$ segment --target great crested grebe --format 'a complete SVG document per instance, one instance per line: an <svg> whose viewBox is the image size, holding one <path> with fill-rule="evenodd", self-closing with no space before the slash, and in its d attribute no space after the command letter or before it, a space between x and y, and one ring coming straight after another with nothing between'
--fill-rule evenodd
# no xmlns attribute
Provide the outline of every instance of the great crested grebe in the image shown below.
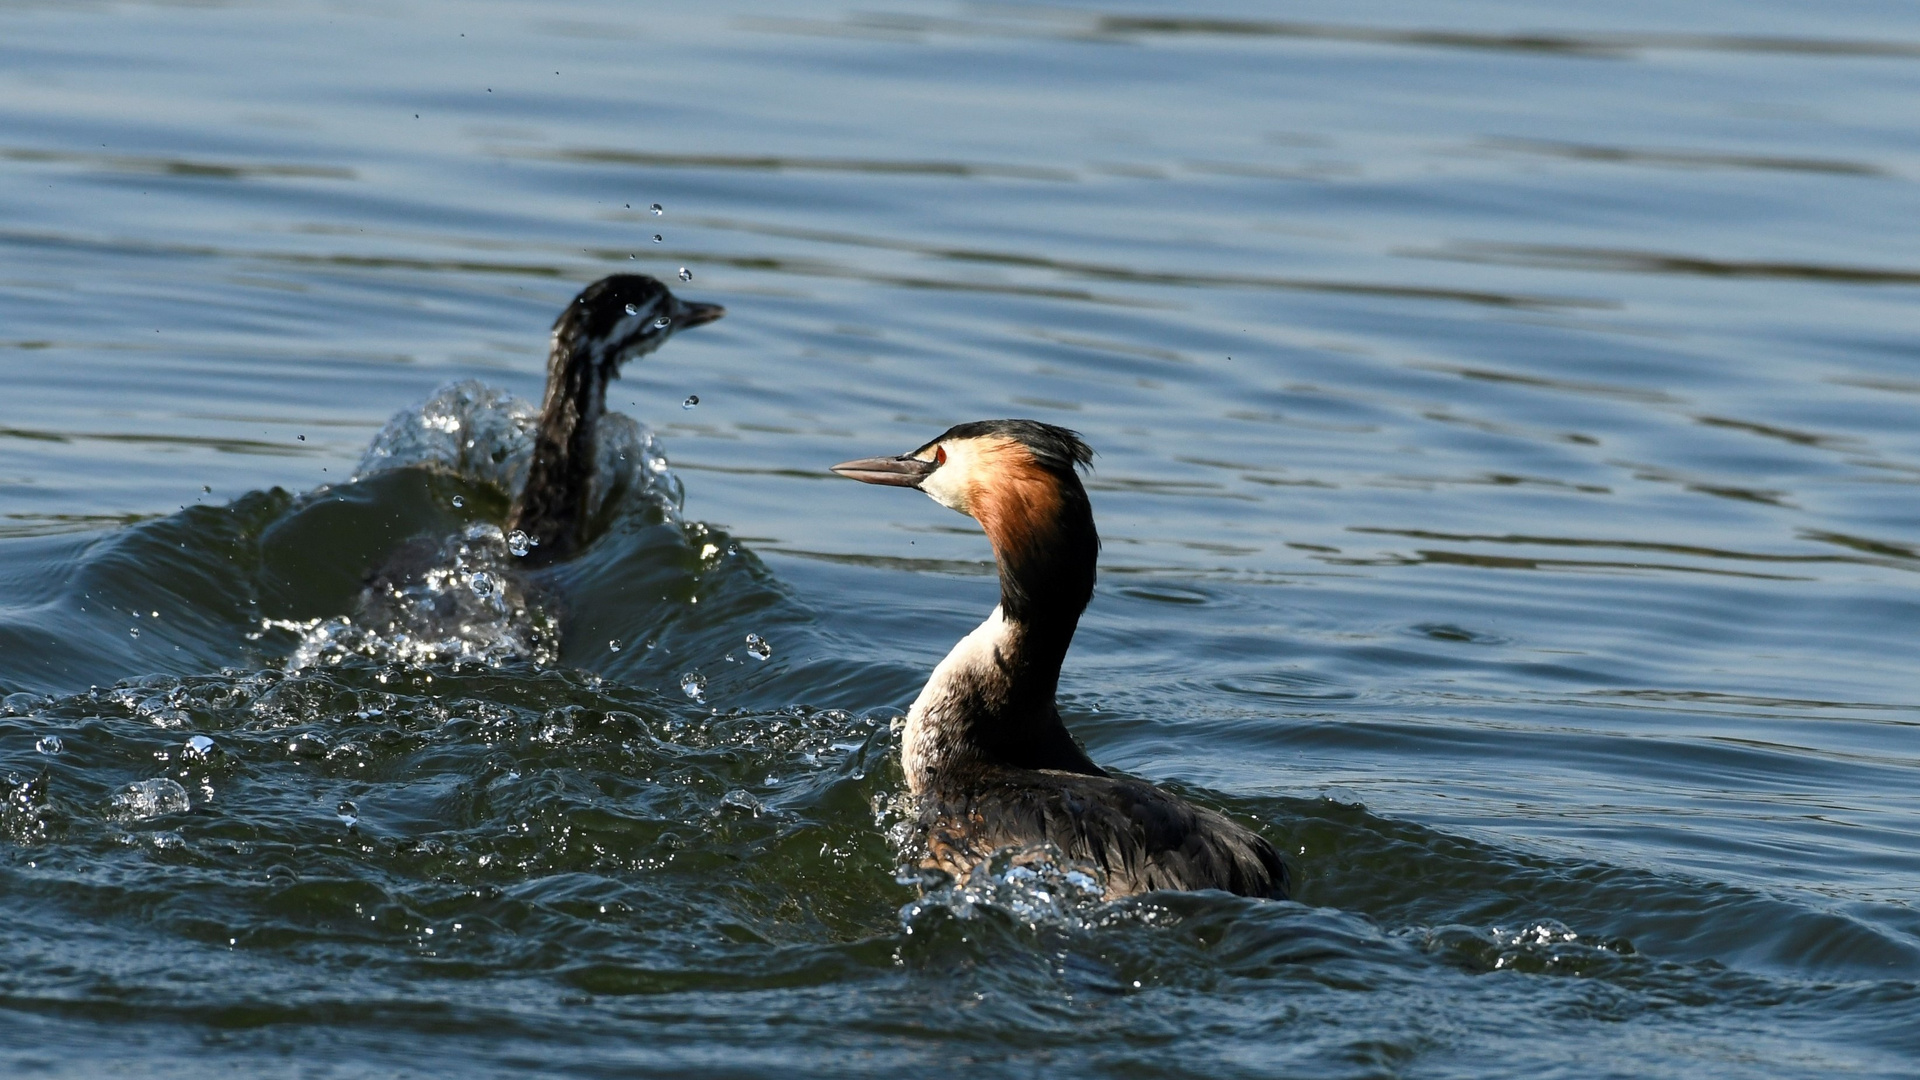
<svg viewBox="0 0 1920 1080"><path fill-rule="evenodd" d="M1099 542L1087 496L1076 469L1091 464L1091 451L1073 431L1027 419L961 424L906 455L844 462L831 471L867 483L916 488L943 505L977 519L992 544L1000 572L1000 606L941 661L909 710L902 746L903 765L927 848L926 864L960 877L999 850L1050 844L1066 857L1102 868L1109 898L1156 890L1220 889L1248 896L1286 898L1289 871L1266 839L1225 817L1139 780L1109 775L1093 763L1065 728L1054 702L1062 661L1094 588Z"/></svg>
<svg viewBox="0 0 1920 1080"><path fill-rule="evenodd" d="M570 303L554 323L542 410L526 482L513 501L506 529L522 531L537 544L527 555L528 562L548 563L572 556L584 543L589 490L595 463L595 431L605 411L606 388L624 364L653 352L677 332L717 320L726 313L721 305L681 301L655 277L623 274L606 277L588 286Z"/></svg>

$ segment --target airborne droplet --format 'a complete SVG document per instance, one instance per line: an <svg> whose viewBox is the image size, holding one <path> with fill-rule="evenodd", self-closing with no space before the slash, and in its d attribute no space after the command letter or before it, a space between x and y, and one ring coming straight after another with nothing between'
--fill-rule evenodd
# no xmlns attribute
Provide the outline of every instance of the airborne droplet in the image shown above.
<svg viewBox="0 0 1920 1080"><path fill-rule="evenodd" d="M698 405L701 399L696 395L689 395L683 402L683 409L691 409Z"/></svg>
<svg viewBox="0 0 1920 1080"><path fill-rule="evenodd" d="M691 270L685 267L681 267L678 271L678 278L684 282L692 280L693 274Z"/></svg>
<svg viewBox="0 0 1920 1080"><path fill-rule="evenodd" d="M652 326L655 329L664 329L670 325L671 319L666 316L660 316L653 321Z"/></svg>
<svg viewBox="0 0 1920 1080"><path fill-rule="evenodd" d="M685 695L692 700L698 703L704 703L706 699L704 692L707 685L707 679L697 671L689 671L682 675L679 685Z"/></svg>
<svg viewBox="0 0 1920 1080"><path fill-rule="evenodd" d="M46 735L37 740L35 748L37 752L46 755L56 755L61 753L64 748L63 740L57 735Z"/></svg>
<svg viewBox="0 0 1920 1080"><path fill-rule="evenodd" d="M352 828L358 824L357 807L352 801L343 800L338 806L336 812L341 822L349 828Z"/></svg>
<svg viewBox="0 0 1920 1080"><path fill-rule="evenodd" d="M657 202L650 205L650 211L656 216L663 215L664 211L663 205Z"/></svg>
<svg viewBox="0 0 1920 1080"><path fill-rule="evenodd" d="M654 243L663 243L663 234L655 233L652 238Z"/></svg>
<svg viewBox="0 0 1920 1080"><path fill-rule="evenodd" d="M769 643L757 633L749 633L746 637L747 651L757 659L763 661L770 658L772 651Z"/></svg>
<svg viewBox="0 0 1920 1080"><path fill-rule="evenodd" d="M456 508L461 508L465 506L465 502L464 497L455 495L451 501L452 505Z"/></svg>
<svg viewBox="0 0 1920 1080"><path fill-rule="evenodd" d="M610 639L608 643L608 647L610 651L615 652L621 651L622 645L618 639Z"/></svg>
<svg viewBox="0 0 1920 1080"><path fill-rule="evenodd" d="M532 547L538 546L538 541L523 531L517 529L510 532L506 537L509 550L515 557L524 557Z"/></svg>
<svg viewBox="0 0 1920 1080"><path fill-rule="evenodd" d="M629 304L625 305L625 314L632 315L640 315L642 309L636 304Z"/></svg>

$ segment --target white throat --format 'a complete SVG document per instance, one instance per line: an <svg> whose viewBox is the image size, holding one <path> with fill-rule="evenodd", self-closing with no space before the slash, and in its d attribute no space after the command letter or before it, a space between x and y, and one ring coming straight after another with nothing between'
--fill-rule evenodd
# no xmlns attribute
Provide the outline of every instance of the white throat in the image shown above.
<svg viewBox="0 0 1920 1080"><path fill-rule="evenodd" d="M902 745L902 762L910 790L915 796L924 792L930 777L940 769L958 742L961 717L957 715L966 686L977 686L981 680L1001 678L996 656L1008 646L1010 629L999 606L995 607L986 620L959 642L937 666L909 710Z"/></svg>

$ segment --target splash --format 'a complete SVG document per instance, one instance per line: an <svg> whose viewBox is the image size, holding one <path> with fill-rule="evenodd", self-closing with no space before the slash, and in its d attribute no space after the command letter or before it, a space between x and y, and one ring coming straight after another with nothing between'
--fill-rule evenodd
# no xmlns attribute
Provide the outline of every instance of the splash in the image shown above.
<svg viewBox="0 0 1920 1080"><path fill-rule="evenodd" d="M286 665L290 671L341 663L356 655L388 665L475 664L496 668L517 661L549 666L559 659L558 621L515 561L532 545L523 533L504 534L498 525L480 521L447 539L418 538L400 547L366 587L353 614L306 620L262 620L260 631L287 629L300 638ZM375 437L353 474L352 483L401 468L428 469L494 488L510 498L525 484L538 430L539 410L528 401L468 379L445 386L420 405L397 413ZM595 471L589 486L589 517L604 527L616 519L641 515L676 521L684 492L651 433L626 416L607 413L598 426Z"/></svg>
<svg viewBox="0 0 1920 1080"><path fill-rule="evenodd" d="M283 629L299 634L299 642L286 664L289 671L338 664L356 655L381 663L420 666L442 663L498 668L520 660L548 666L557 660L559 636L556 620L519 575L512 572L514 556L499 526L480 522L436 546L415 544L401 550L377 579L364 590L354 615L301 621L262 619L261 629Z"/></svg>
<svg viewBox="0 0 1920 1080"><path fill-rule="evenodd" d="M475 483L489 485L510 497L525 484L539 425L539 407L504 391L470 379L445 385L421 405L396 413L375 437L351 476L355 482L397 468L423 468L447 473ZM603 416L597 428L597 456L589 496L590 515L595 518L651 509L675 518L683 501L683 490L678 478L672 475L654 434L628 417L611 411Z"/></svg>
<svg viewBox="0 0 1920 1080"><path fill-rule="evenodd" d="M1099 868L1072 861L1051 844L1004 848L974 866L963 881L936 870L904 868L896 877L903 884L920 886L923 895L899 909L902 928L912 935L916 922L930 912L940 911L962 919L976 918L984 908L996 909L1029 926L1081 929L1093 925L1104 907L1105 886Z"/></svg>

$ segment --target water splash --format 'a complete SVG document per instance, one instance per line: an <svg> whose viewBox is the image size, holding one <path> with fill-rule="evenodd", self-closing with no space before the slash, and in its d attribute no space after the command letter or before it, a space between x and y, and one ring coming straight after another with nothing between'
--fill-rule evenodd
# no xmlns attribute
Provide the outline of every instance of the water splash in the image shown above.
<svg viewBox="0 0 1920 1080"><path fill-rule="evenodd" d="M546 666L558 661L558 621L512 571L513 554L499 526L482 522L436 546L403 551L363 593L355 615L300 621L263 619L261 626L292 631L301 637L286 666L290 672L321 665L337 665L352 656L399 664L470 663L496 668L518 660Z"/></svg>
<svg viewBox="0 0 1920 1080"><path fill-rule="evenodd" d="M1105 886L1099 868L1070 861L1052 845L1006 848L975 865L963 881L936 870L905 868L896 876L902 884L919 885L923 895L899 909L901 927L912 935L917 920L936 909L966 920L976 917L982 908L996 908L1027 924L1077 929L1095 924L1104 905Z"/></svg>
<svg viewBox="0 0 1920 1080"><path fill-rule="evenodd" d="M182 785L169 777L158 777L129 785L113 797L112 804L114 815L122 820L133 821L145 820L190 809L191 803L188 793Z"/></svg>
<svg viewBox="0 0 1920 1080"><path fill-rule="evenodd" d="M760 635L756 633L749 633L746 637L747 652L758 660L763 661L770 659L772 652L770 644Z"/></svg>
<svg viewBox="0 0 1920 1080"><path fill-rule="evenodd" d="M679 683L680 688L687 697L697 703L702 703L706 702L705 691L708 684L706 677L697 671L688 671L681 676Z"/></svg>

